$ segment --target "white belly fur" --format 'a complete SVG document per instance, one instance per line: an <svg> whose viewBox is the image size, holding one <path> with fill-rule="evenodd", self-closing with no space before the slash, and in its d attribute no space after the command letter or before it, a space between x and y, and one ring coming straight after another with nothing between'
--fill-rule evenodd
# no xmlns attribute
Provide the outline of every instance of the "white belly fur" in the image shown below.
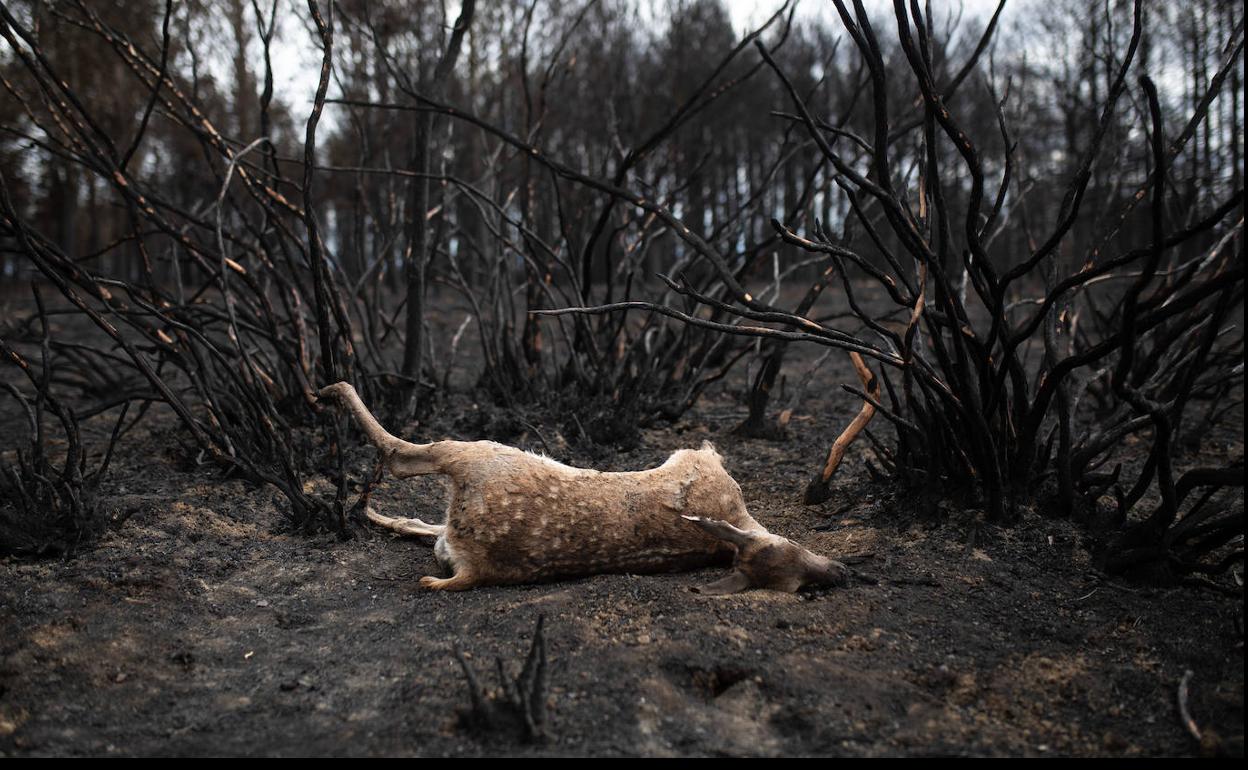
<svg viewBox="0 0 1248 770"><path fill-rule="evenodd" d="M434 556L444 573L448 574L453 574L456 570L456 557L451 546L447 541L446 533L444 533L436 539L434 547Z"/></svg>

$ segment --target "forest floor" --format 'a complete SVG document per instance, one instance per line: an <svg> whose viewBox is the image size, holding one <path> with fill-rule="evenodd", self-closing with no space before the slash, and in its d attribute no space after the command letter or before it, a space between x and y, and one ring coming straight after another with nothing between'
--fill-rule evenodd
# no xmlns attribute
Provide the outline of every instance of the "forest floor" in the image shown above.
<svg viewBox="0 0 1248 770"><path fill-rule="evenodd" d="M429 544L362 527L350 541L291 533L273 503L274 493L186 460L172 421L155 414L121 444L106 483L106 514L120 523L70 559L0 559L0 755L1092 755L1139 756L1244 753L1243 600L1194 587L1153 587L1110 579L1094 570L1083 529L1029 512L1011 529L984 525L981 512L953 506L934 518L870 479L856 450L838 474L832 499L817 507L802 506L800 494L825 446L858 407L842 392L812 393L798 408L785 441L744 440L728 433L744 417L742 368L675 426L644 430L632 451L569 451L565 459L607 470L636 470L660 464L672 450L715 442L755 517L769 529L884 580L795 595L758 591L716 598L690 592L723 571L651 576L609 575L549 584L435 593L418 588L417 578L438 572ZM548 739L535 744L462 726L469 691L452 646L458 645L491 687L496 657L517 672L539 615L544 615L550 670ZM426 423L407 427L405 437L495 438L533 447L534 436L481 436L490 407L460 395L445 401ZM373 498L381 512L440 520L446 496L438 479L387 480ZM1190 669L1188 708L1206 740L1202 748L1184 728L1177 704L1180 681ZM6 446L19 430L17 415L5 411ZM826 381L851 381L847 364L835 364ZM367 474L369 450L359 451L356 476ZM1242 421L1222 447L1243 440Z"/></svg>

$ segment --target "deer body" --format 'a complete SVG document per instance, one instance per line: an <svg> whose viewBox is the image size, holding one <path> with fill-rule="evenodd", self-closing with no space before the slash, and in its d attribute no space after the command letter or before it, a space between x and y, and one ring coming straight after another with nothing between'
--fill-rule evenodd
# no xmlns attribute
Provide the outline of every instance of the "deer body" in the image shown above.
<svg viewBox="0 0 1248 770"><path fill-rule="evenodd" d="M525 583L608 572L649 573L685 570L736 561L737 567L729 577L703 589L706 593L725 593L749 587L768 587L792 591L808 582L843 583L846 568L770 533L748 514L739 486L724 469L719 455L709 443L697 450L677 450L661 467L635 472L604 472L570 467L547 458L489 441L409 444L385 432L347 383L323 388L319 396L337 398L350 412L372 443L382 451L386 467L399 478L433 473L450 476L451 490L445 525L383 516L369 509L369 520L404 534L435 537L435 556L451 578L422 577L420 584L430 589L461 590L481 585Z"/></svg>
<svg viewBox="0 0 1248 770"><path fill-rule="evenodd" d="M452 481L451 500L437 550L454 573L470 572L477 583L518 583L606 572L655 572L691 569L732 560L733 546L689 524L681 513L727 520L740 528L762 529L747 513L738 487L723 469L713 448L675 453L661 468L631 473L608 473L568 467L557 462L493 442L444 442L428 445L427 451Z"/></svg>

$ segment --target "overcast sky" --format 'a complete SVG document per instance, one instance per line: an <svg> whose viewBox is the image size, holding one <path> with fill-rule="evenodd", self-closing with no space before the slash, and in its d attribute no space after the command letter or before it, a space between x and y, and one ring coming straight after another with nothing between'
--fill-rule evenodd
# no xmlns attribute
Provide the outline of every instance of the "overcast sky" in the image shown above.
<svg viewBox="0 0 1248 770"><path fill-rule="evenodd" d="M320 65L319 50L312 45L307 31L292 12L278 15L284 21L274 48L274 75L276 91L289 101L298 116L300 103L310 105L316 86ZM996 7L999 0L923 0L925 5L929 2L939 27L962 10L962 23L988 19ZM738 34L743 34L761 24L782 5L783 0L723 0L729 11ZM808 19L823 18L833 30L842 28L832 0L798 0L798 17ZM655 17L666 13L669 0L638 0L643 16ZM892 0L862 0L868 11L892 15ZM1014 8L1026 0L1008 0L1003 16L1003 22ZM457 13L457 3L448 1L448 14L453 18ZM325 118L328 123L335 123L338 117L329 110ZM285 0L293 4L299 0Z"/></svg>
<svg viewBox="0 0 1248 770"><path fill-rule="evenodd" d="M735 26L739 31L752 27L764 20L780 6L780 2L758 2L754 0L724 0L732 14ZM931 0L931 8L938 21L944 19L947 14L957 14L959 7L963 8L963 18L980 17L988 18L997 6L998 0ZM820 17L835 23L833 27L839 27L839 19L832 0L802 0L799 4L799 17ZM891 12L892 0L863 0L866 8L874 12ZM1008 13L1010 6L1018 4L1017 0L1011 0L1003 14Z"/></svg>

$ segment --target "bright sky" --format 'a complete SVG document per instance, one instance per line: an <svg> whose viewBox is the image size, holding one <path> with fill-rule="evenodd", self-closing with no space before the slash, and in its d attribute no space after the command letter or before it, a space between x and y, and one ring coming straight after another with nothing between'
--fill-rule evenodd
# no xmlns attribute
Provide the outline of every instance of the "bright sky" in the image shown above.
<svg viewBox="0 0 1248 770"><path fill-rule="evenodd" d="M762 22L781 5L777 2L759 2L755 0L725 0L738 31L750 28ZM931 7L938 21L943 21L948 14L956 16L961 6L965 20L982 17L989 18L997 6L998 0L932 0ZM832 23L833 28L840 28L838 15L831 0L802 0L799 5L798 16L808 18L822 18ZM863 0L868 12L891 13L892 0ZM1007 3L1003 16L1009 12L1010 6L1020 4L1015 0Z"/></svg>
<svg viewBox="0 0 1248 770"><path fill-rule="evenodd" d="M274 63L276 80L279 87L284 84L297 89L310 82L314 91L319 61L316 53L306 43L307 32L291 13L278 15L287 22L279 35L282 39L281 54ZM764 21L781 6L783 0L724 0L733 18L734 27L742 34ZM956 16L961 8L964 22L989 18L996 7L998 0L929 0L938 22L943 22L948 16ZM840 29L839 17L831 0L798 0L798 14L800 18L823 18L834 28ZM892 0L864 0L864 5L872 12L891 14ZM653 9L649 15L658 17L669 0L641 0L643 5L650 5ZM1003 19L1010 13L1011 7L1020 5L1019 0L1008 0ZM448 14L455 16L457 3L451 2L448 6ZM288 44L296 40L301 41L295 45Z"/></svg>
<svg viewBox="0 0 1248 770"><path fill-rule="evenodd" d="M298 115L300 103L310 104L315 91L320 64L319 51L312 43L309 32L294 13L278 13L280 27L273 58L275 89L295 106ZM929 1L939 27L962 11L962 23L989 19L999 0L924 0L925 6ZM739 34L743 34L761 24L781 6L783 0L724 0ZM832 0L798 0L798 17L809 19L823 18L834 30L842 27ZM670 0L638 0L643 7L648 6L650 12L644 15L654 18L663 15ZM869 12L892 15L892 0L862 0ZM1022 0L1008 0L1001 20L1008 18L1011 8L1021 5ZM280 0L297 8L305 16L306 6L302 0ZM338 119L331 109L323 119L328 126ZM452 0L448 5L448 15L455 17L458 4Z"/></svg>

